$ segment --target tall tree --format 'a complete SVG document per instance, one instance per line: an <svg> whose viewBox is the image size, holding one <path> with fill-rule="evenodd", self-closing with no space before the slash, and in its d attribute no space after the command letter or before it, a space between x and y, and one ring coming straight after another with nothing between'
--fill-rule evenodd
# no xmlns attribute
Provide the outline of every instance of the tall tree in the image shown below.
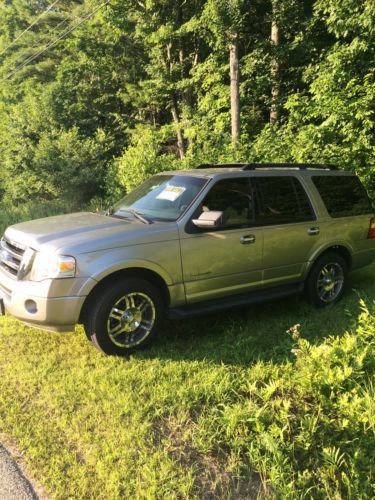
<svg viewBox="0 0 375 500"><path fill-rule="evenodd" d="M240 117L241 113L240 92L240 56L239 49L247 16L246 10L248 6L246 0L208 0L205 9L205 18L210 30L214 33L219 46L226 46L229 54L230 103L231 113L231 134L232 144L235 148L240 140Z"/></svg>
<svg viewBox="0 0 375 500"><path fill-rule="evenodd" d="M272 13L271 36L271 40L273 51L273 55L271 63L271 69L272 87L271 92L272 98L271 102L270 119L270 123L272 124L278 121L279 117L278 105L279 91L279 77L280 63L279 63L277 50L280 44L280 33L278 17L278 0L272 0Z"/></svg>
<svg viewBox="0 0 375 500"><path fill-rule="evenodd" d="M240 83L239 60L239 54L238 33L232 33L229 45L229 50L230 56L229 60L230 72L230 84L231 106L231 130L232 144L235 148L238 144L240 139Z"/></svg>
<svg viewBox="0 0 375 500"><path fill-rule="evenodd" d="M193 84L191 80L191 71L196 65L199 58L200 44L198 38L198 27L194 17L199 15L205 0L197 0L189 4L183 0L174 1L170 0L151 0L144 3L139 2L135 4L129 1L129 11L135 24L133 37L143 46L145 55L144 74L138 81L137 103L144 113L143 122L156 127L161 127L173 125L174 139L174 148L180 159L185 157L187 141L184 135L184 119L186 114L192 113L194 102Z"/></svg>

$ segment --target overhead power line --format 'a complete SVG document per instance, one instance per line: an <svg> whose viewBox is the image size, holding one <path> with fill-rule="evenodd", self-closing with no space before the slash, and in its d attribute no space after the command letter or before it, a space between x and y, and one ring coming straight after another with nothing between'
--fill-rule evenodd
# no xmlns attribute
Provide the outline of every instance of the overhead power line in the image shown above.
<svg viewBox="0 0 375 500"><path fill-rule="evenodd" d="M27 58L24 62L19 65L4 78L0 82L2 82L10 78L24 67L44 53L50 48L57 44L61 40L69 34L78 28L84 22L89 19L98 11L103 8L108 4L109 4L111 0L107 0L104 2L91 12L78 23L72 27L69 28L63 32L60 36L50 43L45 46L41 51Z"/></svg>
<svg viewBox="0 0 375 500"><path fill-rule="evenodd" d="M69 21L81 20L82 19L81 15L83 15L86 13L91 11L91 7L93 7L98 4L100 0L97 0L91 4L89 8L85 9L81 14L80 16L74 17L67 17L64 19L54 27L53 28L52 30L48 32L48 35L52 35L58 28ZM21 34L18 38L19 39L21 38Z"/></svg>
<svg viewBox="0 0 375 500"><path fill-rule="evenodd" d="M11 47L26 33L48 12L57 4L59 0L56 0L44 10L27 28L17 37L6 47L0 52L0 56L2 55Z"/></svg>

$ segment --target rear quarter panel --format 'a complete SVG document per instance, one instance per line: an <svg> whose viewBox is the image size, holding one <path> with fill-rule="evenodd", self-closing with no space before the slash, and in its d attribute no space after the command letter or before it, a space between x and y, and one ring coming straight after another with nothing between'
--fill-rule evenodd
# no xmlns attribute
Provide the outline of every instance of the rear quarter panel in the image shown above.
<svg viewBox="0 0 375 500"><path fill-rule="evenodd" d="M352 261L351 269L356 269L370 264L375 258L375 239L368 239L368 233L370 220L375 214L370 214L354 216L334 218L330 216L320 195L311 178L311 177L317 173L312 171L305 174L303 179L315 209L318 218L317 222L321 232L321 246L315 249L311 256L308 268L306 270L306 275L313 263L326 250L335 246L341 246L347 249L351 255ZM337 172L327 172L323 175L337 175ZM353 175L348 172L340 172L340 175Z"/></svg>

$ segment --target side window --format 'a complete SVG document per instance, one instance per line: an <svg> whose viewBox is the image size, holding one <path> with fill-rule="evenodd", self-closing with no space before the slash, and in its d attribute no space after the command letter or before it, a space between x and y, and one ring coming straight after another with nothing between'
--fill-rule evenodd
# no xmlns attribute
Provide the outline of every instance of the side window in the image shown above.
<svg viewBox="0 0 375 500"><path fill-rule="evenodd" d="M353 176L336 176L313 176L312 179L331 217L342 217L355 215L368 214L373 212L371 204L364 188L358 178Z"/></svg>
<svg viewBox="0 0 375 500"><path fill-rule="evenodd" d="M219 211L223 211L223 217L224 227L231 228L247 226L253 223L253 202L251 194L249 178L244 178L228 179L218 181L209 192L202 203L202 210Z"/></svg>
<svg viewBox="0 0 375 500"><path fill-rule="evenodd" d="M273 177L255 177L255 182L257 194L257 211L256 220L257 224L266 225L284 223L289 223L315 220L315 216L306 193L301 184L295 177L289 176Z"/></svg>

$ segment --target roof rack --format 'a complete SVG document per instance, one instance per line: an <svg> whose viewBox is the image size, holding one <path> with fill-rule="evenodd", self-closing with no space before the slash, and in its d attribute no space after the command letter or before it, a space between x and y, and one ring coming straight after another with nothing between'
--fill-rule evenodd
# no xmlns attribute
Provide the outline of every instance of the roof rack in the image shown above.
<svg viewBox="0 0 375 500"><path fill-rule="evenodd" d="M303 163L224 163L222 164L202 164L196 167L197 169L216 168L239 168L242 170L252 170L264 168L286 168L284 169L297 168L303 170L310 169L333 170L337 170L336 166L327 164Z"/></svg>
<svg viewBox="0 0 375 500"><path fill-rule="evenodd" d="M337 166L326 164L304 163L251 163L243 165L242 170L253 170L259 168L297 168L303 170L310 169L333 170L337 170Z"/></svg>
<svg viewBox="0 0 375 500"><path fill-rule="evenodd" d="M217 168L239 168L243 169L244 166L248 164L242 163L226 163L216 164L212 164L206 163L208 164L201 164L194 168L198 169Z"/></svg>

